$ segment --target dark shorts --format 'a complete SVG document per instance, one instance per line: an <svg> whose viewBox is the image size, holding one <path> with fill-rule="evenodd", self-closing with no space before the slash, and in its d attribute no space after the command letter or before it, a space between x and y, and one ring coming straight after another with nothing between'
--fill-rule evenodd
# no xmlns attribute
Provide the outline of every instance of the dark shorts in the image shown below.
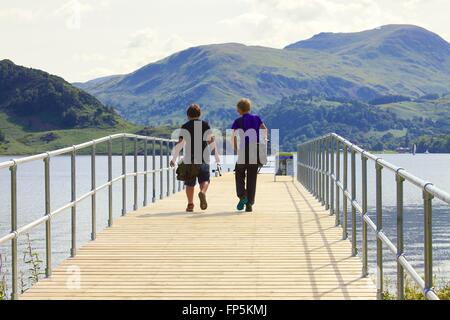
<svg viewBox="0 0 450 320"><path fill-rule="evenodd" d="M200 184L204 182L209 182L210 180L210 165L208 164L203 164L200 166L200 170L199 175L195 178L191 180L185 181L185 186L193 187L196 185L197 179L199 184Z"/></svg>

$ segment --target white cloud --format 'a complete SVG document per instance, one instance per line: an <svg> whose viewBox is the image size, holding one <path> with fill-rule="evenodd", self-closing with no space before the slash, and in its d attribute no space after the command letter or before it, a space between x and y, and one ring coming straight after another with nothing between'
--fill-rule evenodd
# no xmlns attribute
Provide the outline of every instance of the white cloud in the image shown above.
<svg viewBox="0 0 450 320"><path fill-rule="evenodd" d="M449 3L444 4L442 0L402 0L396 1L380 0L376 1L370 0L245 0L250 7L246 12L234 17L220 21L220 25L226 28L228 32L236 32L240 30L247 35L247 43L272 46L280 48L290 43L307 38L321 32L354 32L374 28L385 24L402 23L423 24L422 20L426 20L421 9L430 7L450 9Z"/></svg>
<svg viewBox="0 0 450 320"><path fill-rule="evenodd" d="M32 66L53 71L70 80L88 80L85 75L104 75L108 70L112 73L130 72L139 67L191 46L211 43L232 42L281 48L291 43L308 38L320 32L353 32L374 28L389 23L407 23L422 26L450 41L450 31L448 24L449 0L235 0L169 0L161 1L135 0L131 1L107 0L20 0L12 1L0 0L0 38L9 45L1 49L0 56Z"/></svg>
<svg viewBox="0 0 450 320"><path fill-rule="evenodd" d="M115 74L123 74L132 72L138 68L166 57L171 54L190 47L192 44L184 40L178 34L172 34L167 36L162 34L158 30L151 28L146 28L137 31L131 34L128 40L118 55L113 57L93 52L76 53L72 57L75 62L89 63L90 64L94 63L101 66L93 68L81 76L85 79L90 79Z"/></svg>
<svg viewBox="0 0 450 320"><path fill-rule="evenodd" d="M144 65L163 58L178 51L185 49L192 44L184 40L179 35L175 34L166 35L161 33L160 31L154 28L146 28L137 31L132 34L125 49L123 50L121 60L126 61L125 65L133 68Z"/></svg>

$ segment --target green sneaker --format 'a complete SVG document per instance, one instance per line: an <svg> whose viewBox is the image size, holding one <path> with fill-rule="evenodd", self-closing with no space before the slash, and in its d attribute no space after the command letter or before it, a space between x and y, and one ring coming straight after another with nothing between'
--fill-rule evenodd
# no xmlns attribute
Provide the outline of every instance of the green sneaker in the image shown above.
<svg viewBox="0 0 450 320"><path fill-rule="evenodd" d="M243 197L242 197L237 205L237 210L242 211L247 203L249 202L247 197L245 196Z"/></svg>

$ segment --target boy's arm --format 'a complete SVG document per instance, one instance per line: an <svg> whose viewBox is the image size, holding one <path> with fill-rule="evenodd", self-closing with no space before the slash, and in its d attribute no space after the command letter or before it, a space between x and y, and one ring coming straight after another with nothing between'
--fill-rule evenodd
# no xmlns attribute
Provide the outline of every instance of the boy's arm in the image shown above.
<svg viewBox="0 0 450 320"><path fill-rule="evenodd" d="M261 131L262 129L264 140L267 141L268 141L268 129L264 123L262 122L260 126Z"/></svg>
<svg viewBox="0 0 450 320"><path fill-rule="evenodd" d="M238 144L236 130L233 130L231 138L231 144L234 151L237 152L237 148Z"/></svg>
<svg viewBox="0 0 450 320"><path fill-rule="evenodd" d="M208 137L207 141L210 146L212 152L213 150L214 152L215 160L217 164L220 164L221 161L219 151L216 144L214 136L210 134Z"/></svg>
<svg viewBox="0 0 450 320"><path fill-rule="evenodd" d="M172 151L172 159L170 162L170 166L173 167L174 167L179 156L180 152L183 148L185 144L185 142L183 138L181 137L180 136L179 141L175 146Z"/></svg>

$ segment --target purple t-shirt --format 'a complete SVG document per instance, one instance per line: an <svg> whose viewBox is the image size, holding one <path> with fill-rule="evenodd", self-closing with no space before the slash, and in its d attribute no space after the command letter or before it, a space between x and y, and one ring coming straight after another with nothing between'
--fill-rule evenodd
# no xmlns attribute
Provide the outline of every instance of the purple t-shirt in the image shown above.
<svg viewBox="0 0 450 320"><path fill-rule="evenodd" d="M243 133L245 132L245 143L259 143L259 138L260 128L263 123L259 116L247 113L242 116L234 121L232 127L233 130L237 130L241 129L241 144L244 140L242 137Z"/></svg>

